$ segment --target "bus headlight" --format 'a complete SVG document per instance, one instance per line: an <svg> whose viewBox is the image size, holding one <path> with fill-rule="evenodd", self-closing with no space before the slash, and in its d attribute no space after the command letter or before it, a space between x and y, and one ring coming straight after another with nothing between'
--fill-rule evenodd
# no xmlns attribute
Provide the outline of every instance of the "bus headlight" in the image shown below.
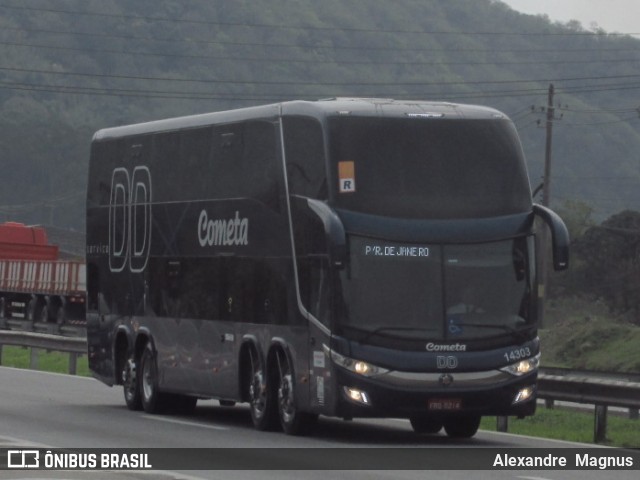
<svg viewBox="0 0 640 480"><path fill-rule="evenodd" d="M536 356L522 360L516 363L507 366L500 369L501 371L509 373L515 376L520 376L537 370L540 360L540 354L536 355Z"/></svg>
<svg viewBox="0 0 640 480"><path fill-rule="evenodd" d="M361 390L353 388L348 387L344 386L344 391L349 399L357 403L368 405L370 404L370 400L368 394Z"/></svg>
<svg viewBox="0 0 640 480"><path fill-rule="evenodd" d="M524 402L532 398L535 392L535 388L534 386L530 386L519 390L514 399L513 403L514 405L520 403Z"/></svg>
<svg viewBox="0 0 640 480"><path fill-rule="evenodd" d="M389 372L389 370L363 361L350 358L333 351L331 353L331 357L334 362L344 368L354 373L367 377L371 377L383 374Z"/></svg>

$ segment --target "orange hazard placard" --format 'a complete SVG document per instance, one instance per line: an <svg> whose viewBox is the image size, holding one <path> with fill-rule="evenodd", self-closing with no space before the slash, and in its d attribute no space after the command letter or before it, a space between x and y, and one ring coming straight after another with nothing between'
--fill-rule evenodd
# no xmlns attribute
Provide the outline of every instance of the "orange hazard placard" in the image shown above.
<svg viewBox="0 0 640 480"><path fill-rule="evenodd" d="M339 188L340 193L355 192L355 166L353 161L339 161L338 164Z"/></svg>

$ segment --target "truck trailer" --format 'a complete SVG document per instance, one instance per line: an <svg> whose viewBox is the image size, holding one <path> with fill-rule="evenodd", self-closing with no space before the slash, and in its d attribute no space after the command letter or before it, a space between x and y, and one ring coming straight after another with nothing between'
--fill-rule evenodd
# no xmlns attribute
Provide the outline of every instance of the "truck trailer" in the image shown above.
<svg viewBox="0 0 640 480"><path fill-rule="evenodd" d="M62 324L69 320L84 320L86 286L86 267L83 260L60 260L59 255L59 247L49 243L45 227L29 226L14 222L6 222L0 225L0 319L16 319L31 322L54 322Z"/></svg>

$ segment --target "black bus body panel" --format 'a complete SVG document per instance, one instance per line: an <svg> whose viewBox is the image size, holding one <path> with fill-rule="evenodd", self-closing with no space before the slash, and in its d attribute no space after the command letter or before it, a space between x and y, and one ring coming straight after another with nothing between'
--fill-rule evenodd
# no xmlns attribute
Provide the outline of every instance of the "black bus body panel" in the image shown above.
<svg viewBox="0 0 640 480"><path fill-rule="evenodd" d="M382 242L416 242L443 245L530 241L534 217L528 187L518 208L487 217L446 219L381 216L345 208L337 188L335 164L329 164L329 120L336 116L438 119L441 114L451 120L509 121L493 109L448 104L341 99L327 102L295 102L160 121L96 132L92 146L87 203L88 329L89 363L94 376L109 385L122 384L122 348L133 355L143 342L151 341L156 352L160 390L198 396L244 401L240 355L245 344L252 343L265 362L273 348L282 348L293 362L297 403L300 410L335 416L407 416L423 414L432 399L453 398L463 413L528 415L536 408L534 400L512 406L517 390L535 384L535 372L515 378L499 371L510 363L509 352L526 348L530 358L539 354L534 309L529 328L484 335L465 340L465 352L427 351L427 341L392 341L366 333L349 338L341 327L343 291L353 240L360 237ZM385 377L362 377L333 362L332 352L365 361L392 371ZM358 405L344 395L344 387L362 388L371 396L372 405ZM458 381L458 373L492 372L497 381ZM320 149L321 168L300 173L300 166ZM437 366L442 357L456 356L456 366L445 372ZM535 271L531 265L527 288L536 289ZM443 386L439 377L451 373L454 383ZM448 338L433 339L435 345L458 343Z"/></svg>

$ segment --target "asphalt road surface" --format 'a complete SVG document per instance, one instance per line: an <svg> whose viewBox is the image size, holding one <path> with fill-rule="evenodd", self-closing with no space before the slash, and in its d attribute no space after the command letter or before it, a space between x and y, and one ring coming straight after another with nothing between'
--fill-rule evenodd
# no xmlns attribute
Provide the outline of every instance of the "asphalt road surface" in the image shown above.
<svg viewBox="0 0 640 480"><path fill-rule="evenodd" d="M323 448L424 448L429 455L438 449L460 449L459 466L463 468L470 448L494 448L507 450L513 448L570 448L587 446L577 444L491 432L480 431L473 439L453 440L442 434L431 436L416 436L406 420L357 420L348 422L338 419L321 419L312 437L292 437L276 432L259 432L253 429L247 406L221 407L214 401L199 401L195 414L188 416L162 416L130 411L125 407L121 387L108 388L95 379L0 367L0 448L130 448L134 449L153 448ZM503 470L368 470L364 463L361 470L336 471L328 470L256 470L100 471L44 471L8 470L0 471L0 479L94 479L98 480L241 479L390 479L487 480L491 479L550 480L640 479L639 471Z"/></svg>

